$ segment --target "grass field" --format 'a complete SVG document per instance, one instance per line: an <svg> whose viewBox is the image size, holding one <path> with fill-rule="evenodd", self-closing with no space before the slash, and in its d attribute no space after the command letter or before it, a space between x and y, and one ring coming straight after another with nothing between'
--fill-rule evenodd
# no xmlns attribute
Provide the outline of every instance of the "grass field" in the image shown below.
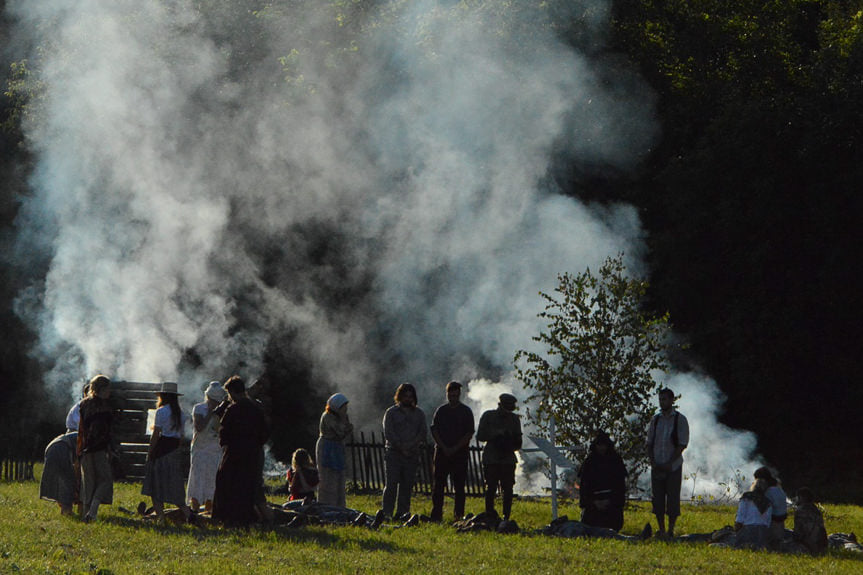
<svg viewBox="0 0 863 575"><path fill-rule="evenodd" d="M410 529L386 525L376 531L351 527L316 527L237 530L153 525L118 509L134 509L142 498L139 484L116 484L114 504L102 508L98 522L86 524L75 518L61 517L55 504L38 500L38 483L0 483L0 573L40 573L47 574L108 573L142 575L152 573L378 573L521 573L526 574L580 572L619 573L661 573L679 571L706 573L863 573L863 555L839 550L817 558L707 547L702 544L669 543L653 540L641 544L607 540L567 539L530 534L550 521L550 503L546 500L516 500L512 516L522 529L522 534L459 533L448 525L424 524ZM726 506L685 506L677 528L680 533L708 532L733 522L734 509ZM827 505L826 518L828 532L863 532L863 508ZM623 533L636 534L650 518L648 503L634 503L627 511ZM371 513L379 506L379 496L349 495L348 506ZM428 513L431 504L427 497L414 498L413 512ZM468 498L467 511L476 513L482 510L482 500ZM577 508L571 503L563 503L559 512L577 518Z"/></svg>

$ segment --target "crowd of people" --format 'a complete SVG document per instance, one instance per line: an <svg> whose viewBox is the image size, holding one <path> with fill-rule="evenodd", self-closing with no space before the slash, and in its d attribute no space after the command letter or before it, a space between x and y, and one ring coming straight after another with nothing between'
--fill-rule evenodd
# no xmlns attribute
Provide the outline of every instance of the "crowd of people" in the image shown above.
<svg viewBox="0 0 863 575"><path fill-rule="evenodd" d="M201 513L230 528L273 519L263 483L264 446L269 437L269 423L260 403L248 396L244 380L235 374L223 384L214 380L205 387L204 401L193 406L189 480L185 486L182 444L186 416L178 403L180 394L175 383L163 383L158 393L155 412L148 431L150 439L141 493L152 498L152 516L163 520L167 503L177 507L184 521L195 523ZM383 417L385 488L374 522L411 519L411 499L421 455L429 435L434 444L431 522L443 522L446 485L451 484L454 522L464 519L470 442L474 437L484 443L481 459L485 486L483 518L510 522L518 452L522 446L522 428L515 395L501 393L497 407L481 413L477 427L472 409L461 402L462 383L451 381L445 386L446 402L436 408L429 427L424 411L417 405L417 390L409 382L400 385ZM72 515L75 503L84 522L96 520L100 505L113 503L113 469L111 383L105 375L98 375L85 384L83 398L70 409L66 423L67 431L47 445L40 497L57 502L62 514ZM709 535L714 544L744 548L819 553L827 548L823 517L810 490L802 487L797 494L793 530L785 529L789 501L778 480L766 466L755 470L752 488L740 497L733 529ZM313 454L302 448L295 450L285 480L290 501L344 508L346 499L346 443L354 430L348 414L349 399L337 392L328 398L319 422L319 436ZM658 394L659 410L646 429L645 446L650 465L652 510L657 522L656 537L672 540L680 510L683 455L689 443L689 420L675 408L675 392L665 387ZM579 534L633 538L618 534L624 523L628 471L608 432L598 431L579 470ZM494 508L500 491L501 514Z"/></svg>

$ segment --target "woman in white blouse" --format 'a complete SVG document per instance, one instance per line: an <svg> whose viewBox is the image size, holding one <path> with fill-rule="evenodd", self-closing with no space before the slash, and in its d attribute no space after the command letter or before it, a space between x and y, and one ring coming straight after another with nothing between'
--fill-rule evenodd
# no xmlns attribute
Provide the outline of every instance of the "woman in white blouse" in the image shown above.
<svg viewBox="0 0 863 575"><path fill-rule="evenodd" d="M148 454L146 472L141 493L152 497L153 507L160 520L164 518L164 503L172 503L181 509L185 520L190 521L190 508L186 505L182 461L182 453L179 447L183 434L185 416L180 408L178 401L177 384L165 382L158 394L157 407Z"/></svg>

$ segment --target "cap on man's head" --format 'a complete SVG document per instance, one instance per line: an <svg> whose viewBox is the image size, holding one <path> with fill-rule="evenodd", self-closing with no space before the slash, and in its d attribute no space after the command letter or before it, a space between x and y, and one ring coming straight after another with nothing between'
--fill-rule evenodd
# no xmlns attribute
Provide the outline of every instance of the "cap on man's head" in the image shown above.
<svg viewBox="0 0 863 575"><path fill-rule="evenodd" d="M461 390L462 386L461 382L455 381L450 381L446 386L446 391L449 392L453 390Z"/></svg>
<svg viewBox="0 0 863 575"><path fill-rule="evenodd" d="M504 393L499 396L499 401L500 405L506 409L511 411L515 409L516 405L517 399L514 395L508 393Z"/></svg>
<svg viewBox="0 0 863 575"><path fill-rule="evenodd" d="M674 391L667 387L662 387L664 388L660 388L658 392L658 396L668 395L669 396L673 399L675 396Z"/></svg>

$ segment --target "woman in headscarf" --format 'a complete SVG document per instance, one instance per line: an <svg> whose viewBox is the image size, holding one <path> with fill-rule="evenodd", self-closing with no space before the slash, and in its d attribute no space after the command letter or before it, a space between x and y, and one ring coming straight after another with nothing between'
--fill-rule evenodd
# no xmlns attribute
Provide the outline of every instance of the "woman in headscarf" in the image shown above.
<svg viewBox="0 0 863 575"><path fill-rule="evenodd" d="M113 475L110 459L111 429L113 415L109 400L112 385L109 378L103 375L97 375L90 380L87 397L80 402L80 418L77 442L77 449L82 472L82 486L81 493L83 518L86 523L96 519L99 506L103 504L111 504L113 500Z"/></svg>
<svg viewBox="0 0 863 575"><path fill-rule="evenodd" d="M756 479L750 490L742 495L740 499L734 526L736 533L734 546L739 548L762 549L766 547L767 543L768 531L771 521L772 504L766 496L766 491L769 485L765 479Z"/></svg>
<svg viewBox="0 0 863 575"><path fill-rule="evenodd" d="M623 508L625 503L627 470L610 437L606 432L600 431L590 445L589 454L582 465L579 475L579 505L582 509L581 521L588 525L609 528L619 532L623 525Z"/></svg>
<svg viewBox="0 0 863 575"><path fill-rule="evenodd" d="M222 457L222 448L219 444L219 433L220 423L219 418L214 412L215 408L228 396L219 381L211 381L205 391L205 401L197 404L193 407L193 436L191 447L190 469L187 492L187 499L193 512L197 512L202 502L206 512L212 512L212 501L215 488L215 479Z"/></svg>
<svg viewBox="0 0 863 575"><path fill-rule="evenodd" d="M190 520L190 511L185 501L185 496L182 452L179 448L183 433L185 418L178 401L177 383L162 383L161 390L158 394L157 406L148 453L146 471L141 493L151 497L156 515L160 520L164 518L164 503L171 503L180 508L185 519Z"/></svg>
<svg viewBox="0 0 863 575"><path fill-rule="evenodd" d="M354 429L347 415L348 401L346 396L337 392L328 398L324 412L321 417L319 425L319 438L316 445L316 456L319 474L318 495L318 503L346 507L345 487L346 483L345 460L345 442Z"/></svg>

